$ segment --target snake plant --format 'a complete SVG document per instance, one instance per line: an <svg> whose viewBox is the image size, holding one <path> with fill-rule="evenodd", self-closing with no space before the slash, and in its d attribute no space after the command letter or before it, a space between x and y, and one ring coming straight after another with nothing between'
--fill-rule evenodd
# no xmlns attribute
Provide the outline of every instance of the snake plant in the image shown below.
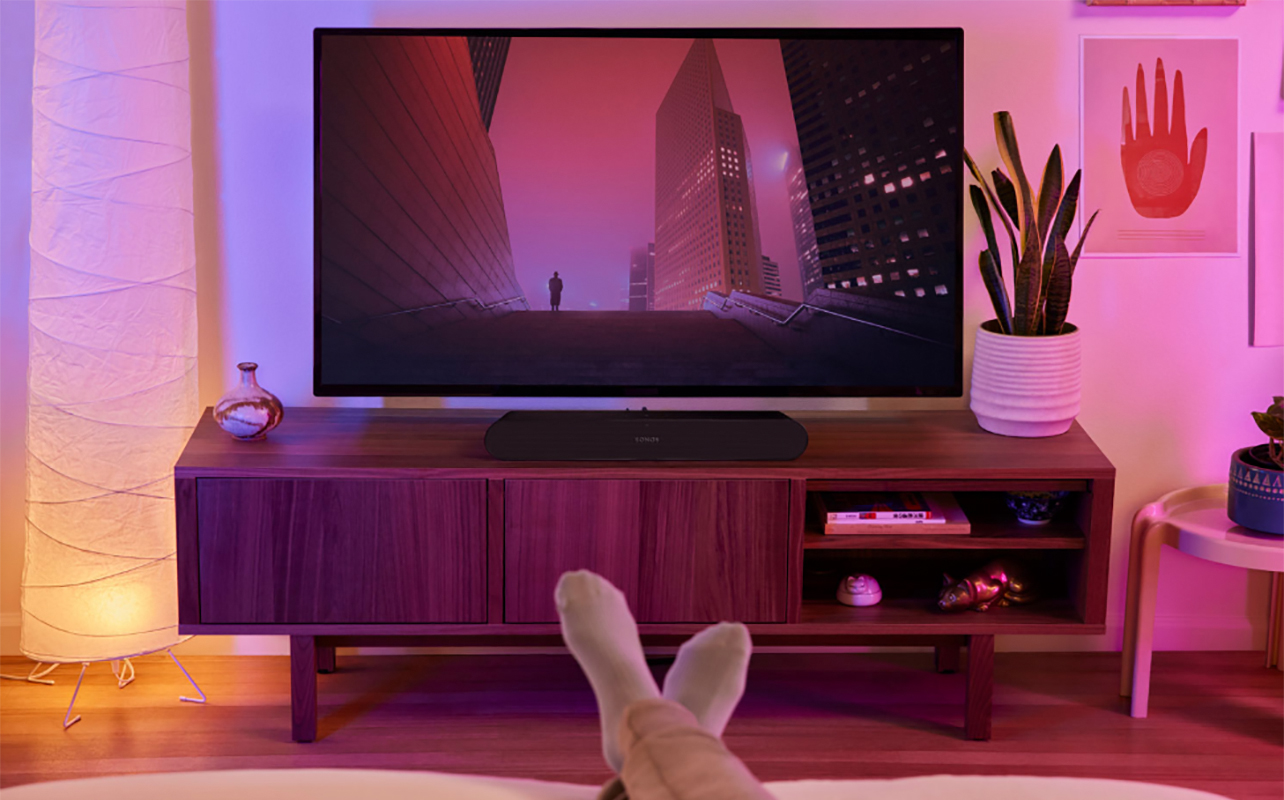
<svg viewBox="0 0 1284 800"><path fill-rule="evenodd" d="M999 152L1008 173L996 168L991 172L992 188L965 149L963 158L978 185L969 186L971 202L983 228L987 246L980 254L980 269L1003 333L1026 336L1057 335L1063 332L1071 294L1073 274L1086 237L1098 212L1092 213L1072 253L1066 245L1078 203L1081 171L1077 171L1063 189L1063 165L1059 145L1054 147L1045 167L1037 196L1033 193L1021 162L1011 114L1003 110L993 115ZM1010 300L1003 274L1002 259L992 218L991 205L1008 233L1015 295Z"/></svg>

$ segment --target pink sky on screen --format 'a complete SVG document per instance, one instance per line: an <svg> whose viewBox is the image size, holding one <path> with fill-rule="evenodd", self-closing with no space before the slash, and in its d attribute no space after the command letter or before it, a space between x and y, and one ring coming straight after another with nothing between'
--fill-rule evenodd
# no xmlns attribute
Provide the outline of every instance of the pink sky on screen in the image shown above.
<svg viewBox="0 0 1284 800"><path fill-rule="evenodd" d="M489 133L495 148L518 280L535 308L547 307L547 279L558 269L565 283L562 309L626 309L630 247L654 241L654 116L691 44L691 39L516 38L512 41ZM796 163L798 147L787 83L777 40L715 40L716 49L736 113L742 116L753 158L763 252L780 264L787 297L800 298L801 291L788 202L786 164Z"/></svg>
<svg viewBox="0 0 1284 800"><path fill-rule="evenodd" d="M1238 132L1237 41L1228 39L1084 37L1082 60L1084 201L1081 208L1102 210L1085 245L1085 253L1235 253L1237 249L1237 160ZM1135 124L1137 64L1144 67L1147 106L1153 120L1156 59L1162 59L1167 79L1170 115L1176 71L1183 75L1188 145L1203 127L1208 129L1207 160L1200 188L1189 208L1179 216L1165 219L1144 218L1131 205L1119 156L1122 132L1122 91L1127 86Z"/></svg>

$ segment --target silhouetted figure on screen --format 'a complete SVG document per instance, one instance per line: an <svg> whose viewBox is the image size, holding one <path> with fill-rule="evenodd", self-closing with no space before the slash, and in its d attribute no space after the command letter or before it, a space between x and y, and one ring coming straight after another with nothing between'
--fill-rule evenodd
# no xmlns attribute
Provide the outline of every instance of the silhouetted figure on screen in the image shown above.
<svg viewBox="0 0 1284 800"><path fill-rule="evenodd" d="M553 276L549 281L548 286L550 293L550 304L553 311L559 310L562 288L563 290L563 281L559 278L559 273L555 271Z"/></svg>

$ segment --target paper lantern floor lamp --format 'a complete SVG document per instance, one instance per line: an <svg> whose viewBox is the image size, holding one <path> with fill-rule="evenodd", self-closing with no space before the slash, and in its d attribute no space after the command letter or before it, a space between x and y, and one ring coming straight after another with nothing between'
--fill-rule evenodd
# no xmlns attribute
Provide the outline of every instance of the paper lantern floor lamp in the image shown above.
<svg viewBox="0 0 1284 800"><path fill-rule="evenodd" d="M126 4L101 0L37 1L34 68L26 551L22 587L22 652L39 663L28 678L40 679L58 663L81 663L81 680L90 662L111 661L120 687L133 680L131 657L167 650L178 643L173 465L199 416L196 376L196 295L186 6L182 0L140 0ZM69 706L64 725L75 723Z"/></svg>

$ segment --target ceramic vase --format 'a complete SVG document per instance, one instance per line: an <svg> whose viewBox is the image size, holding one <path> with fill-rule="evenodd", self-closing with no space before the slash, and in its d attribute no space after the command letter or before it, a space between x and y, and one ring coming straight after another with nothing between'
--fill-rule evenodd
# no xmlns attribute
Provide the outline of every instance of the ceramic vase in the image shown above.
<svg viewBox="0 0 1284 800"><path fill-rule="evenodd" d="M258 365L249 361L236 365L240 371L240 383L220 399L214 408L214 417L220 427L237 439L248 441L263 439L283 419L283 408L279 399L258 384L255 373Z"/></svg>
<svg viewBox="0 0 1284 800"><path fill-rule="evenodd" d="M1269 458L1267 445L1260 445L1256 447L1240 449L1233 454L1230 467L1227 512L1230 519L1239 525L1259 532L1284 535L1284 472L1277 468Z"/></svg>
<svg viewBox="0 0 1284 800"><path fill-rule="evenodd" d="M1062 434L1069 429L1079 410L1081 379L1081 340L1078 328L1067 324L1064 333L1054 336L1019 336L1003 334L996 320L990 320L980 326L977 332L972 367L970 406L982 428L993 433L1017 437L1044 437Z"/></svg>
<svg viewBox="0 0 1284 800"><path fill-rule="evenodd" d="M1042 491L1038 492L1005 492L1005 503L1021 523L1029 525L1044 525L1051 521L1060 510L1070 493L1066 491Z"/></svg>

